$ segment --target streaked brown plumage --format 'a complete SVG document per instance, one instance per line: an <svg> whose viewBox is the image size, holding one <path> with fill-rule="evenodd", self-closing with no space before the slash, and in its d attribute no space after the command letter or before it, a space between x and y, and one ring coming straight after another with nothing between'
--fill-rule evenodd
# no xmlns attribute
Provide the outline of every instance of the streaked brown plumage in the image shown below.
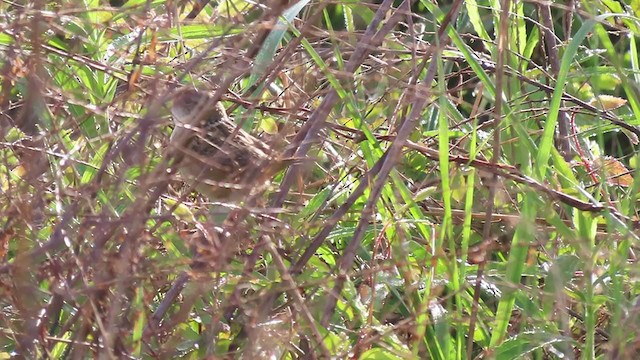
<svg viewBox="0 0 640 360"><path fill-rule="evenodd" d="M281 168L282 162L274 159L269 146L240 128L228 117L224 108L219 102L213 103L207 93L190 90L183 90L175 97L171 111L175 127L170 139L170 143L177 156L177 168L185 181L195 186L198 191L212 200L225 200L236 201L252 193L254 188L262 186Z"/></svg>

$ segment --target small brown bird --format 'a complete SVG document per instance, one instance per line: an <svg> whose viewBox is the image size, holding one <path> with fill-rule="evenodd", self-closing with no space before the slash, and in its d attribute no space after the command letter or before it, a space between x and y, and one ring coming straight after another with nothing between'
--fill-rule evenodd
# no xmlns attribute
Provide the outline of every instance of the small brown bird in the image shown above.
<svg viewBox="0 0 640 360"><path fill-rule="evenodd" d="M170 144L176 156L176 165L184 181L195 186L196 190L211 200L226 201L237 201L254 193L254 189L263 187L276 172L282 169L283 162L273 157L271 147L243 130L228 117L224 108L219 102L214 103L206 93L189 89L180 91L174 99L171 111L175 127L170 138Z"/></svg>

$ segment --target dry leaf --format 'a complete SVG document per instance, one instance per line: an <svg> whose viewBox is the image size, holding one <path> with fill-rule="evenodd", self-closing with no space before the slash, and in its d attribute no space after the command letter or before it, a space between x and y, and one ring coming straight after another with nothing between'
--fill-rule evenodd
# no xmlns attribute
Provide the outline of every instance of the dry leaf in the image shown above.
<svg viewBox="0 0 640 360"><path fill-rule="evenodd" d="M600 166L604 163L604 172L607 179L607 184L625 187L630 187L633 183L633 178L626 166L616 159L612 157L606 157L598 162L598 171L600 170Z"/></svg>
<svg viewBox="0 0 640 360"><path fill-rule="evenodd" d="M608 111L613 110L619 108L623 106L627 103L627 100L617 97L609 95L599 95L590 100L590 105L591 105L601 110Z"/></svg>

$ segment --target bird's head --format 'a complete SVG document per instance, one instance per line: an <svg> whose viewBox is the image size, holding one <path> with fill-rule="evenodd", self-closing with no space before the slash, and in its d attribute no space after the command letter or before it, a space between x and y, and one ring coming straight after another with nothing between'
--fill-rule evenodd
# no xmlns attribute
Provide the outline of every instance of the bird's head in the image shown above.
<svg viewBox="0 0 640 360"><path fill-rule="evenodd" d="M187 124L192 124L209 109L214 107L209 96L206 93L197 91L192 89L185 89L178 92L173 101L171 112L176 123Z"/></svg>

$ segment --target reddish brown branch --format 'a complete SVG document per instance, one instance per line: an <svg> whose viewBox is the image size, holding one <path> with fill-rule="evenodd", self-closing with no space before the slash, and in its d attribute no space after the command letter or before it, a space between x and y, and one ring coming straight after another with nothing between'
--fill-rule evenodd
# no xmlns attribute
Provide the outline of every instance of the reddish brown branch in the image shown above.
<svg viewBox="0 0 640 360"><path fill-rule="evenodd" d="M418 119L429 99L431 90L430 85L434 79L437 72L437 55L449 40L447 33L448 27L455 19L462 5L462 0L456 0L440 25L437 41L438 46L430 47L425 57L425 61L430 61L429 67L421 83L416 85L416 90L410 114L399 128L396 138L387 152L387 156L382 163L381 169L372 187L370 196L362 212L361 218L354 232L353 238L345 249L338 265L338 276L326 304L321 324L327 327L334 313L338 298L345 282L348 271L351 267L355 258L356 251L359 247L377 203L379 197L390 173L397 163L401 155L402 150L409 136L414 129ZM402 8L410 3L404 2L398 8Z"/></svg>

